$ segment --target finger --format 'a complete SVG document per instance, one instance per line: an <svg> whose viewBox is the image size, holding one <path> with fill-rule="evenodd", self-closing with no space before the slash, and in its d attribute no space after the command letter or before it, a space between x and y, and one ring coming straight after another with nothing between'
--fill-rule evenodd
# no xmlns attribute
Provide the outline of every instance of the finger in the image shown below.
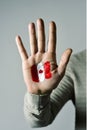
<svg viewBox="0 0 87 130"><path fill-rule="evenodd" d="M30 23L32 24L29 24L29 33L30 43L31 55L35 54L37 51L37 45L36 34L35 27L34 23Z"/></svg>
<svg viewBox="0 0 87 130"><path fill-rule="evenodd" d="M65 70L70 58L72 51L72 49L67 49L63 54L60 61L58 69L59 76L60 75L64 74Z"/></svg>
<svg viewBox="0 0 87 130"><path fill-rule="evenodd" d="M38 51L40 52L44 52L45 50L45 34L44 27L44 23L42 19L38 19L37 21L37 25L38 37Z"/></svg>
<svg viewBox="0 0 87 130"><path fill-rule="evenodd" d="M16 42L20 56L21 56L22 61L26 60L28 57L27 53L24 47L21 39L20 36L16 36Z"/></svg>
<svg viewBox="0 0 87 130"><path fill-rule="evenodd" d="M55 53L56 49L56 24L54 22L50 22L49 27L49 34L48 47L48 51L54 53Z"/></svg>

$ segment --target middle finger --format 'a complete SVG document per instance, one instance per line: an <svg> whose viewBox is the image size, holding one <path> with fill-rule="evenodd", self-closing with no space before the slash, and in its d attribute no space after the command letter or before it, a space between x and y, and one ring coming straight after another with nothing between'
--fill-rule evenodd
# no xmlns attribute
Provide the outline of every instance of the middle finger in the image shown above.
<svg viewBox="0 0 87 130"><path fill-rule="evenodd" d="M44 27L44 23L42 19L38 19L37 21L37 25L38 37L38 51L40 52L44 52L45 50L45 36Z"/></svg>

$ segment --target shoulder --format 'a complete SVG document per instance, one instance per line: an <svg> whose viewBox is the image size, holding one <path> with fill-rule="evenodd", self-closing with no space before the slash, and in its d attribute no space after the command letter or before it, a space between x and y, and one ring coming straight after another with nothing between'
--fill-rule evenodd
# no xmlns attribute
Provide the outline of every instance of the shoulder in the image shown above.
<svg viewBox="0 0 87 130"><path fill-rule="evenodd" d="M72 55L69 62L69 66L75 67L81 65L86 64L86 50L82 50L84 51L81 51Z"/></svg>
<svg viewBox="0 0 87 130"><path fill-rule="evenodd" d="M87 50L84 50L79 52L75 54L74 53L71 57L71 60L85 60L86 56L86 52Z"/></svg>
<svg viewBox="0 0 87 130"><path fill-rule="evenodd" d="M69 62L67 66L67 70L65 70L69 73L70 73L71 76L71 73L77 73L75 72L79 73L77 72L81 70L84 71L85 71L86 65L86 50L84 50L77 53L73 54L72 55Z"/></svg>

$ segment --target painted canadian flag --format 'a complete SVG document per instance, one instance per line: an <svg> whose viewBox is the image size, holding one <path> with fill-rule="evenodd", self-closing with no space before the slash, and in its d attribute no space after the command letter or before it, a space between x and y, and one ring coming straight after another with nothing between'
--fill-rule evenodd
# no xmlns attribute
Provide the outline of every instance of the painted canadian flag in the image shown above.
<svg viewBox="0 0 87 130"><path fill-rule="evenodd" d="M32 66L31 69L32 80L36 82L42 82L46 79L48 79L52 77L51 69L50 64L50 62L48 61L43 64L41 61L39 64L35 65Z"/></svg>

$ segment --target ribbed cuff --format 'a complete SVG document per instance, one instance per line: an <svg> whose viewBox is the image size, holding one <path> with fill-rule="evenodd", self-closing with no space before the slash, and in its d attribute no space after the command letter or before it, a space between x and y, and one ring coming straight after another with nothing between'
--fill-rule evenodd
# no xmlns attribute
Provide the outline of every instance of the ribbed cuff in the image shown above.
<svg viewBox="0 0 87 130"><path fill-rule="evenodd" d="M27 102L31 108L38 109L42 109L49 103L50 99L50 94L38 95L29 93L28 91L25 96L25 100L27 100Z"/></svg>

